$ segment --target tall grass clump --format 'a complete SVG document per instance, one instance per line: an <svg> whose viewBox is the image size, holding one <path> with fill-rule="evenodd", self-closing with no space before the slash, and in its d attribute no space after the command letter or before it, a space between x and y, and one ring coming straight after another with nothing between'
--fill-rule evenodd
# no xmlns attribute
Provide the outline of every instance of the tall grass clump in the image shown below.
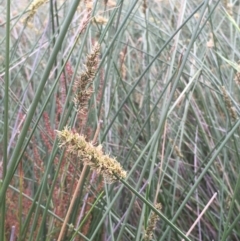
<svg viewBox="0 0 240 241"><path fill-rule="evenodd" d="M240 5L238 1L201 0L132 0L65 0L0 1L0 116L0 241L53 241L94 241L195 240L240 241L240 201L239 197L240 179L240 135L239 131L240 119L240 50Z"/></svg>

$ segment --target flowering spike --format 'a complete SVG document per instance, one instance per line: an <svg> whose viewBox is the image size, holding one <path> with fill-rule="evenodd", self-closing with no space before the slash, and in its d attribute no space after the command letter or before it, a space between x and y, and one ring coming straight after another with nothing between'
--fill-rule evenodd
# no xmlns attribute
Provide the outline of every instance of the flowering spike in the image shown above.
<svg viewBox="0 0 240 241"><path fill-rule="evenodd" d="M73 91L74 89L74 103L76 108L79 109L83 109L87 107L88 101L90 98L92 94L92 90L89 86L92 82L95 76L99 61L98 58L100 50L100 45L98 44L97 43L93 49L91 54L87 56L86 67L85 65L86 70L82 73L80 77L74 84Z"/></svg>
<svg viewBox="0 0 240 241"><path fill-rule="evenodd" d="M126 173L116 159L111 158L109 155L104 155L102 151L102 147L100 146L95 147L92 143L86 141L84 136L79 135L78 133L74 133L66 127L61 131L57 131L57 134L60 141L60 147L66 147L68 153L75 155L92 169L103 175L106 181L110 183L115 181L119 178L126 178Z"/></svg>

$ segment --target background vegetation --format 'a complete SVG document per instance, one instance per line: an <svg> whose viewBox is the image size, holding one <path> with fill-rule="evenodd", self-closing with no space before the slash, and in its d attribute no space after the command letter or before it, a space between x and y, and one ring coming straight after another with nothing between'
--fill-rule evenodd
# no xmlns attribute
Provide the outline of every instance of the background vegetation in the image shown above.
<svg viewBox="0 0 240 241"><path fill-rule="evenodd" d="M240 240L240 179L239 134L240 68L239 64L240 54L240 9L238 0L211 1L185 0L113 0L66 0L6 1L0 0L0 110L0 155L1 159L0 206L0 240L84 240L88 241L167 240ZM118 181L110 182L101 174L102 170L95 170L86 166L83 159L70 153L68 149L60 148L56 130L61 131L66 125L74 133L82 134L95 146L102 145L103 152L116 159L127 173L126 179L117 177ZM76 96L76 85L88 69L89 57L98 42L100 46L100 54L94 61L92 76L79 91L88 95L77 109L73 101Z"/></svg>

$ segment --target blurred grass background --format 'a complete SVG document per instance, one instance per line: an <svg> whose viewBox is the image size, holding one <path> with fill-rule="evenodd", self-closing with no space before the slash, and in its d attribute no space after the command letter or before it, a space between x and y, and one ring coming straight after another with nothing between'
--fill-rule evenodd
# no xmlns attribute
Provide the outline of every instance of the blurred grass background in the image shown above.
<svg viewBox="0 0 240 241"><path fill-rule="evenodd" d="M163 0L120 0L22 1L1 1L0 6L0 155L1 159L0 206L0 240L85 240L89 241L172 240L204 240L229 241L240 240L240 190L239 125L240 61L240 5L238 0L211 1ZM59 148L56 130L62 130L65 126L82 135L90 142L100 126L97 144L101 144L105 153L116 158L127 172L127 178L114 183L108 183L97 172L87 169L72 210L63 237L58 237L83 169L83 161ZM93 92L87 107L80 111L76 110L73 103L74 94L73 87L85 70L86 60L96 43L100 44L99 62L94 80L86 87Z"/></svg>

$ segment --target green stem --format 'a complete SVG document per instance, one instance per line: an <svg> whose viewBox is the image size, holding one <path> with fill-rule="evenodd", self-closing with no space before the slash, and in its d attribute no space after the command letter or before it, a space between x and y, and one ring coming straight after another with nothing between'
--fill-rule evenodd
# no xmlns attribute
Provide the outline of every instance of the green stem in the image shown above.
<svg viewBox="0 0 240 241"><path fill-rule="evenodd" d="M11 1L9 0L7 1L6 20L6 41L5 52L6 50L5 57L5 83L4 104L4 127L3 154L3 158L2 175L3 183L6 178L7 171L8 153L8 136L9 126L8 122L9 102L9 86L10 72L9 68L10 52L10 7ZM5 236L5 216L6 208L5 206L6 198L4 194L2 197L2 202L0 214L0 224L1 222L0 229L0 240L4 240Z"/></svg>

